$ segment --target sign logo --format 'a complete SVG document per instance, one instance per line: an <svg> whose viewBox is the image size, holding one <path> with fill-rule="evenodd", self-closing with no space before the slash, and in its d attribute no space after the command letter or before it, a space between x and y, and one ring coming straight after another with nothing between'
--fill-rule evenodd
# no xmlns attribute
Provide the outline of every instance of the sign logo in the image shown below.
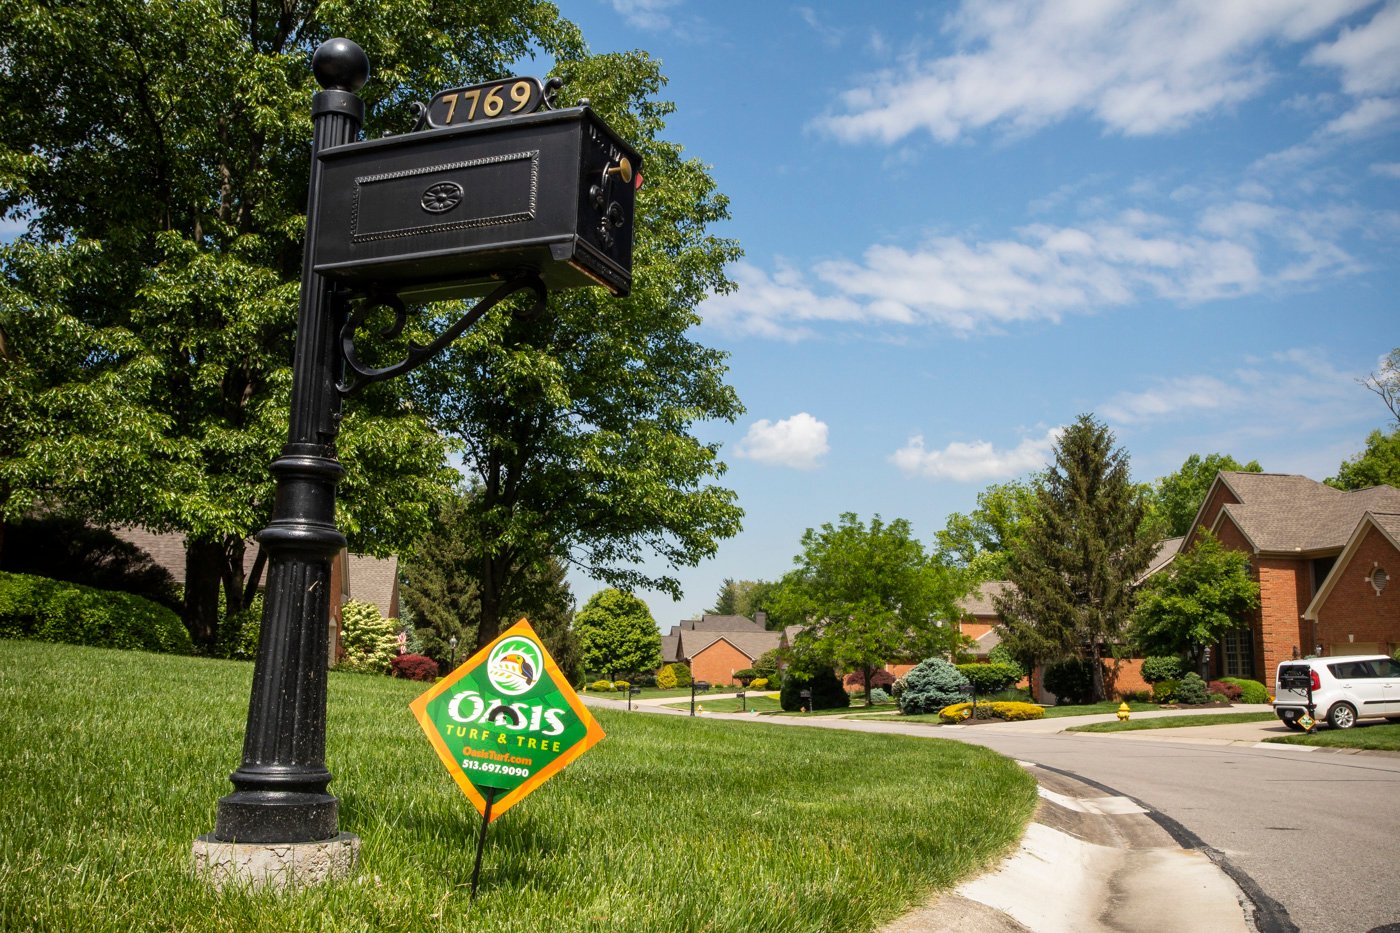
<svg viewBox="0 0 1400 933"><path fill-rule="evenodd" d="M544 670L541 648L528 638L520 635L500 640L489 656L486 671L491 686L501 693L511 696L518 696L527 692L537 683Z"/></svg>
<svg viewBox="0 0 1400 933"><path fill-rule="evenodd" d="M422 195L420 203L422 208L429 213L438 214L446 213L459 205L464 198L464 191L461 185L450 181L443 181L430 186Z"/></svg>
<svg viewBox="0 0 1400 933"><path fill-rule="evenodd" d="M569 684L527 621L522 619L411 703L411 710L451 777L485 817L489 798L492 821L603 739L603 731Z"/></svg>

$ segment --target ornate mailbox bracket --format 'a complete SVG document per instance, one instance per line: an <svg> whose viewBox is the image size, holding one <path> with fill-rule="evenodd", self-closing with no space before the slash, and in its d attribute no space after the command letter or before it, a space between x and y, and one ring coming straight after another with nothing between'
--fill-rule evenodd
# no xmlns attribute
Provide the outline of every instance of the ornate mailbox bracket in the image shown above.
<svg viewBox="0 0 1400 933"><path fill-rule="evenodd" d="M362 300L356 310L350 314L340 332L341 350L348 373L336 386L343 396L351 395L367 384L405 374L434 357L460 336L498 303L513 294L528 290L536 294L532 308L519 313L530 318L544 313L547 299L547 288L538 275L532 273L508 280L482 299L456 322L427 345L411 343L404 358L391 366L375 368L367 366L360 361L355 346L355 334L375 308L387 307L394 313L394 322L377 332L379 337L392 340L401 333L407 319L407 312L403 301L391 292L375 290Z"/></svg>

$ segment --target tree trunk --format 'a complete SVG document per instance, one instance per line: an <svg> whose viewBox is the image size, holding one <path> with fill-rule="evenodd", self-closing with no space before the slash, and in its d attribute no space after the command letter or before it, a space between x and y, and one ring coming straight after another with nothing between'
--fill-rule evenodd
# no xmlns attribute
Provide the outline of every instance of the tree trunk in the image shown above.
<svg viewBox="0 0 1400 933"><path fill-rule="evenodd" d="M873 701L872 697L873 689L873 678L874 668L865 665L862 669L866 698L865 705L869 707L873 706Z"/></svg>
<svg viewBox="0 0 1400 933"><path fill-rule="evenodd" d="M229 535L225 537L223 550L225 559L222 577L225 599L225 617L241 612L246 606L245 595L245 582L243 566L246 547L246 541L240 536Z"/></svg>
<svg viewBox="0 0 1400 933"><path fill-rule="evenodd" d="M223 542L187 540L184 606L183 620L198 652L206 654L211 652L216 642L219 622L218 605L219 590L223 583L227 562Z"/></svg>
<svg viewBox="0 0 1400 933"><path fill-rule="evenodd" d="M500 615L503 607L498 579L498 560L489 557L482 560L479 593L480 611L477 632L477 650L483 648L496 639L500 631Z"/></svg>
<svg viewBox="0 0 1400 933"><path fill-rule="evenodd" d="M1101 658L1101 645L1095 639L1091 644L1091 656L1094 698L1095 703L1107 700L1103 666Z"/></svg>

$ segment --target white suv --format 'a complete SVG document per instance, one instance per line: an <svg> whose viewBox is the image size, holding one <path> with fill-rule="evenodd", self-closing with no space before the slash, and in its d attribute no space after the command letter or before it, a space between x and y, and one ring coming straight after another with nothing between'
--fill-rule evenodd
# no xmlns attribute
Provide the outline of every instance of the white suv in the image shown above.
<svg viewBox="0 0 1400 933"><path fill-rule="evenodd" d="M1284 662L1278 666L1274 706L1275 714L1291 729L1303 729L1299 721L1307 709L1308 693L1306 684L1310 683L1316 719L1324 719L1335 729L1349 729L1361 718L1384 717L1392 721L1400 721L1400 662L1383 655L1326 657Z"/></svg>

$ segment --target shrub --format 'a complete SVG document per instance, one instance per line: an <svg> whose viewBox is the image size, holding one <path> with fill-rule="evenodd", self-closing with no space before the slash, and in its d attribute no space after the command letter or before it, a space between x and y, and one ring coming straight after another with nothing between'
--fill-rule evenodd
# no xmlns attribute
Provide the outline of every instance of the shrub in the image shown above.
<svg viewBox="0 0 1400 933"><path fill-rule="evenodd" d="M1094 692L1092 661L1081 659L1068 659L1048 665L1045 670L1044 679L1044 688L1056 695L1058 704L1075 704L1087 702L1092 699Z"/></svg>
<svg viewBox="0 0 1400 933"><path fill-rule="evenodd" d="M1166 680L1177 680L1181 677L1182 671L1181 660L1174 656L1152 656L1144 659L1141 670L1142 679L1151 685Z"/></svg>
<svg viewBox="0 0 1400 933"><path fill-rule="evenodd" d="M417 681L433 682L440 674L438 663L432 659L419 654L395 655L390 661L391 676Z"/></svg>
<svg viewBox="0 0 1400 933"><path fill-rule="evenodd" d="M1152 696L1152 692L1145 690L1139 691L1125 691L1120 694L1120 701L1132 703L1146 703L1151 702Z"/></svg>
<svg viewBox="0 0 1400 933"><path fill-rule="evenodd" d="M1229 702L1233 702L1241 697L1243 691L1239 685L1221 680L1213 680L1208 683L1207 688L1208 693L1212 695L1219 695Z"/></svg>
<svg viewBox="0 0 1400 933"><path fill-rule="evenodd" d="M1156 682L1153 686L1153 702L1160 704L1166 704L1175 702L1176 700L1178 685L1178 681L1174 679L1169 679Z"/></svg>
<svg viewBox="0 0 1400 933"><path fill-rule="evenodd" d="M342 644L345 653L336 669L359 673L388 673L391 659L397 655L397 643L398 619L383 617L377 606L369 602L350 600L342 608Z"/></svg>
<svg viewBox="0 0 1400 933"><path fill-rule="evenodd" d="M1205 683L1198 675L1193 672L1185 675L1177 684L1175 702L1190 705L1198 705L1208 703L1209 699Z"/></svg>
<svg viewBox="0 0 1400 933"><path fill-rule="evenodd" d="M689 687L692 681L690 669L687 665L679 662L673 662L662 667L657 676L657 688L666 690Z"/></svg>
<svg viewBox="0 0 1400 933"><path fill-rule="evenodd" d="M1035 704L1004 701L995 701L987 703L979 702L976 707L976 718L981 719L998 719L1006 721L1022 721L1042 719L1044 715L1043 708ZM938 714L941 721L948 724L954 724L964 721L973 714L971 702L961 702L941 709Z"/></svg>
<svg viewBox="0 0 1400 933"><path fill-rule="evenodd" d="M630 681L623 680L618 680L613 683L613 690L624 693L629 692L631 685Z"/></svg>
<svg viewBox="0 0 1400 933"><path fill-rule="evenodd" d="M191 639L181 620L172 610L139 596L35 576L0 572L0 637L25 638L87 646L184 654L193 653Z"/></svg>
<svg viewBox="0 0 1400 933"><path fill-rule="evenodd" d="M970 683L951 663L940 658L929 658L917 665L903 677L904 687L899 698L901 713L908 715L932 712L961 701L963 697L962 689Z"/></svg>
<svg viewBox="0 0 1400 933"><path fill-rule="evenodd" d="M890 694L895 700L899 700L902 696L906 683L905 678L902 676L896 679L890 690Z"/></svg>
<svg viewBox="0 0 1400 933"><path fill-rule="evenodd" d="M767 689L769 683L769 679L764 677L759 677L751 681L748 686L752 689L757 690Z"/></svg>
<svg viewBox="0 0 1400 933"><path fill-rule="evenodd" d="M780 692L780 705L786 711L798 711L807 703L800 696L801 689L811 690L810 710L843 708L849 706L850 699L841 682L829 666L811 675L798 674L790 670L784 678Z"/></svg>
<svg viewBox="0 0 1400 933"><path fill-rule="evenodd" d="M843 681L844 685L848 690L855 689L863 692L870 686L882 689L887 689L893 686L895 679L893 675L884 669L880 669L872 672L870 685L866 684L863 672L858 671L847 674Z"/></svg>
<svg viewBox="0 0 1400 933"><path fill-rule="evenodd" d="M1022 673L1018 665L997 662L993 663L957 664L957 669L969 680L979 695L987 695L1006 689L1021 679Z"/></svg>
<svg viewBox="0 0 1400 933"><path fill-rule="evenodd" d="M733 675L734 679L742 685L746 686L753 680L759 677L760 673L754 668L747 668L735 672Z"/></svg>
<svg viewBox="0 0 1400 933"><path fill-rule="evenodd" d="M870 698L872 703L877 704L883 704L890 702L890 695L884 690L878 687L871 689Z"/></svg>
<svg viewBox="0 0 1400 933"><path fill-rule="evenodd" d="M1269 692L1265 685L1257 681L1249 679L1225 677L1220 679L1222 684L1232 684L1240 688L1240 694L1238 698L1240 702L1250 704L1269 704Z"/></svg>
<svg viewBox="0 0 1400 933"><path fill-rule="evenodd" d="M988 655L988 661L994 664L1005 665L1015 669L1018 674L1013 684L1018 682L1027 676L1027 669L1017 661L1009 649L1002 643L992 648Z"/></svg>
<svg viewBox="0 0 1400 933"><path fill-rule="evenodd" d="M633 681L634 684L645 688L653 688L657 687L657 679L656 675L649 673L642 673L634 676Z"/></svg>
<svg viewBox="0 0 1400 933"><path fill-rule="evenodd" d="M588 687L589 691L602 692L610 692L614 689L612 681L606 680L599 680L591 683Z"/></svg>

